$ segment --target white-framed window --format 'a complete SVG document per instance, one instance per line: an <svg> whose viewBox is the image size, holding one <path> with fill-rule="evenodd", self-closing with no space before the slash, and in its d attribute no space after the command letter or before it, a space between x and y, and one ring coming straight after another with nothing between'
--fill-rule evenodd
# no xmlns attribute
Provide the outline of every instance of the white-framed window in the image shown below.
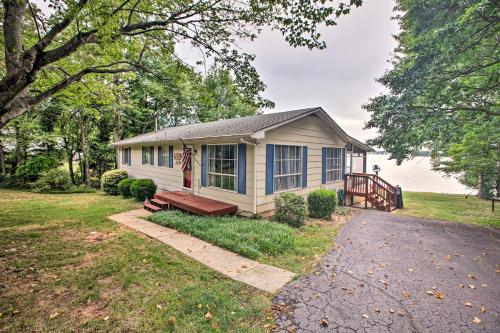
<svg viewBox="0 0 500 333"><path fill-rule="evenodd" d="M143 164L147 164L154 165L154 160L153 162L154 156L154 148L153 146L149 147L143 147L143 153L144 155L143 160Z"/></svg>
<svg viewBox="0 0 500 333"><path fill-rule="evenodd" d="M161 146L160 152L161 152L160 156L159 157L160 161L159 166L168 167L169 157L169 147L168 145L166 146Z"/></svg>
<svg viewBox="0 0 500 333"><path fill-rule="evenodd" d="M330 182L342 180L343 175L342 172L342 160L343 148L336 148L326 147L326 182Z"/></svg>
<svg viewBox="0 0 500 333"><path fill-rule="evenodd" d="M275 192L299 188L302 186L302 146L279 145L275 145L274 160L274 168L273 187Z"/></svg>
<svg viewBox="0 0 500 333"><path fill-rule="evenodd" d="M131 148L129 147L123 147L122 150L122 164L125 165L129 165L131 160Z"/></svg>
<svg viewBox="0 0 500 333"><path fill-rule="evenodd" d="M237 181L237 144L222 144L218 145L208 145L208 183L210 187L214 187L232 191L237 191L238 182Z"/></svg>

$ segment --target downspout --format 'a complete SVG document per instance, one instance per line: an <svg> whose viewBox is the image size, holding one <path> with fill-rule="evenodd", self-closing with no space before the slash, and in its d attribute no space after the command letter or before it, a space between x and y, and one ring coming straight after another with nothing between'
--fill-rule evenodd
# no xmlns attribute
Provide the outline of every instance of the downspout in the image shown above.
<svg viewBox="0 0 500 333"><path fill-rule="evenodd" d="M257 216L257 145L258 144L249 142L242 138L239 140L243 143L251 145L254 147L253 168L253 179L254 183L253 188L253 214Z"/></svg>

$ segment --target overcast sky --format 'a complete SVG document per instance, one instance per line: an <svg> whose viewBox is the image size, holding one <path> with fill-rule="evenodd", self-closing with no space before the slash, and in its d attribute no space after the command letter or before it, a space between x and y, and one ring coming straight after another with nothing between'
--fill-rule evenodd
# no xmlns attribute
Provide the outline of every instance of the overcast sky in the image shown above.
<svg viewBox="0 0 500 333"><path fill-rule="evenodd" d="M243 50L256 55L255 65L262 79L268 87L263 96L275 102L275 108L265 112L276 112L316 106L322 106L345 131L361 140L365 140L374 136L376 131L363 131L363 124L370 117L360 106L370 98L384 91L383 87L375 82L375 78L380 77L389 66L387 61L396 44L392 36L398 32L397 23L392 20L394 0L365 0L361 7L352 9L352 13L337 20L338 25L324 30L323 37L327 44L327 49L310 51L306 48L291 48L279 32L265 31L255 42L239 45ZM201 60L199 51L181 45L177 49L181 56L190 63ZM47 3L43 0L34 1L47 12Z"/></svg>
<svg viewBox="0 0 500 333"><path fill-rule="evenodd" d="M323 35L327 43L327 48L323 50L310 51L304 48L295 49L288 46L279 32L265 32L247 49L257 56L255 63L257 70L268 87L263 96L274 101L276 105L270 112L283 111L306 107L322 106L346 132L362 140L373 137L375 132L362 130L363 124L369 117L368 113L362 109L361 105L385 89L373 80L381 76L390 66L387 61L396 44L392 36L398 32L397 22L391 20L394 4L393 0L368 0L359 8L353 9L350 15L340 18L337 26L329 28Z"/></svg>

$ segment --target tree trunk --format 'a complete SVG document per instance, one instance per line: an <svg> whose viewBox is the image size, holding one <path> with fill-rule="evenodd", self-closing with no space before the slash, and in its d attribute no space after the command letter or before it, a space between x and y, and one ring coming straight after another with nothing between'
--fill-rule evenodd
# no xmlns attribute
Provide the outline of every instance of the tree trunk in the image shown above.
<svg viewBox="0 0 500 333"><path fill-rule="evenodd" d="M21 135L19 125L17 122L14 124L15 136L16 141L15 150L15 163L13 172L15 170L20 163L21 165L22 160L21 141Z"/></svg>
<svg viewBox="0 0 500 333"><path fill-rule="evenodd" d="M83 181L86 185L90 187L90 174L88 157L88 153L87 130L88 130L82 115L80 112L79 117L79 121L81 138L82 156L82 166L83 170L82 171Z"/></svg>
<svg viewBox="0 0 500 333"><path fill-rule="evenodd" d="M68 160L68 165L69 173L71 181L75 186L76 184L74 173L73 162L73 158L74 154L70 152L70 153L67 154Z"/></svg>
<svg viewBox="0 0 500 333"><path fill-rule="evenodd" d="M479 171L478 174L478 185L477 190L478 188L478 194L477 194L479 198L484 199L484 175L483 171Z"/></svg>
<svg viewBox="0 0 500 333"><path fill-rule="evenodd" d="M6 174L5 163L4 153L2 144L0 142L0 171L2 176L4 176Z"/></svg>
<svg viewBox="0 0 500 333"><path fill-rule="evenodd" d="M113 140L114 142L118 141L122 139L122 125L123 127L122 118L119 109L117 106L117 102L118 98L117 96L116 99L114 103L113 104L113 113L114 123L115 125L113 131ZM114 160L115 164L115 168L118 168L118 148L115 148L115 155Z"/></svg>

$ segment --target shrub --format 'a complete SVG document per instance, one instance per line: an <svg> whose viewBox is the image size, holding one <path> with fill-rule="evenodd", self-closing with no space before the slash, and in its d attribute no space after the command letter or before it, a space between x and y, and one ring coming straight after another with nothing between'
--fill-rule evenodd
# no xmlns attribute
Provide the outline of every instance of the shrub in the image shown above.
<svg viewBox="0 0 500 333"><path fill-rule="evenodd" d="M122 179L118 184L118 193L124 197L129 197L131 196L130 187L131 185L135 180L131 178L125 178L127 179Z"/></svg>
<svg viewBox="0 0 500 333"><path fill-rule="evenodd" d="M307 206L305 201L303 197L299 195L292 193L284 193L274 198L275 208L275 212L273 218L275 220L282 223L285 223L293 227L299 227L303 225L307 214Z"/></svg>
<svg viewBox="0 0 500 333"><path fill-rule="evenodd" d="M130 190L131 196L135 198L140 201L144 201L146 197L150 199L151 198L153 197L156 192L156 188L157 188L154 182L150 179L136 179L138 180L134 180L130 186Z"/></svg>
<svg viewBox="0 0 500 333"><path fill-rule="evenodd" d="M16 170L16 177L23 181L28 182L32 182L37 180L43 172L56 168L58 166L58 162L54 158L42 156L38 156L40 157L35 157L28 160L24 163L19 166Z"/></svg>
<svg viewBox="0 0 500 333"><path fill-rule="evenodd" d="M309 216L317 218L329 218L335 209L337 201L335 191L322 188L310 192L308 196L308 200Z"/></svg>
<svg viewBox="0 0 500 333"><path fill-rule="evenodd" d="M64 170L58 169L50 169L52 170L45 171L33 185L32 187L33 191L38 192L43 192L66 191L70 189L72 185L70 177L68 172Z"/></svg>
<svg viewBox="0 0 500 333"><path fill-rule="evenodd" d="M118 183L122 180L127 178L127 173L125 170L121 170L117 169L118 170L114 170L106 171L101 177L101 188L105 193L113 195L118 195Z"/></svg>

